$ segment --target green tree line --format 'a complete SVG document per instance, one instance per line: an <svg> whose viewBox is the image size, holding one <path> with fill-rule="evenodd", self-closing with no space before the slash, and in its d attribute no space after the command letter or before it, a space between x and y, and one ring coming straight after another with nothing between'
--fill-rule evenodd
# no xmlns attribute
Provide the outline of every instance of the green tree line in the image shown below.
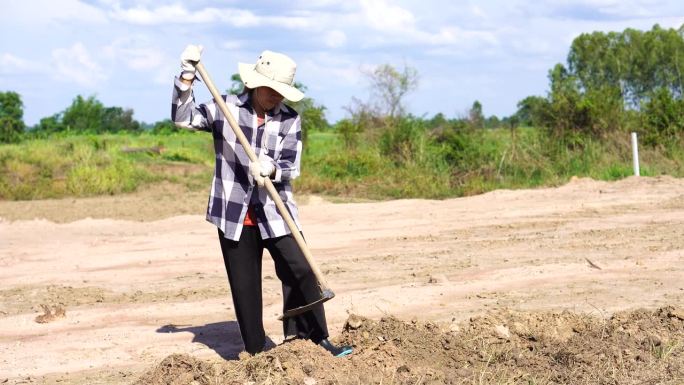
<svg viewBox="0 0 684 385"><path fill-rule="evenodd" d="M121 107L107 107L94 96L84 97L79 94L65 110L48 117L41 118L39 123L32 127L27 127L23 120L23 103L19 94L12 91L0 92L0 143L15 143L26 137L43 137L58 133L93 134L124 132L134 133L144 131L161 134L175 132L179 130L168 118L152 124L141 123L133 118L134 111L129 108L125 109ZM311 130L320 129L325 129L330 126L325 117L325 107L316 103L312 98L307 97L296 103L286 102L302 115L302 128L304 135ZM242 90L239 75L235 74L231 78L234 84L227 92L234 95ZM307 87L300 83L295 83L296 87L305 92Z"/></svg>
<svg viewBox="0 0 684 385"><path fill-rule="evenodd" d="M549 71L550 89L546 97L530 96L519 102L517 116L522 123L547 128L551 134L564 141L570 146L581 146L585 137L600 138L618 131L638 131L648 145L666 145L682 135L684 127L684 25L678 29L664 29L656 25L649 31L627 29L621 32L596 32L583 34L574 39L569 52L566 65L558 64Z"/></svg>

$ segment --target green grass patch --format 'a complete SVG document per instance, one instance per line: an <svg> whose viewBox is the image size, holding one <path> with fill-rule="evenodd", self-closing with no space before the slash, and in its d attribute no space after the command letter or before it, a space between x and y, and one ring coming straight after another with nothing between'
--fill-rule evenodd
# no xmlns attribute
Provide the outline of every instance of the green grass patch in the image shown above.
<svg viewBox="0 0 684 385"><path fill-rule="evenodd" d="M449 141L436 141L432 133L410 128L403 127L404 142L376 145L370 140L359 140L359 145L346 149L341 138L330 132L309 134L308 150L303 160L302 177L295 182L298 191L351 198L382 199L407 198L442 198L471 195L499 189L513 189L555 186L565 183L573 176L594 178L600 180L615 180L633 175L629 134L618 134L603 141L584 139L582 148L568 149L566 145L555 141L542 130L530 127L523 127L515 129L494 129L459 132L448 137ZM673 144L667 148L642 146L640 150L642 176L667 174L678 177L684 176L684 151L681 144Z"/></svg>
<svg viewBox="0 0 684 385"><path fill-rule="evenodd" d="M56 135L49 138L26 140L20 143L0 146L0 198L9 200L55 198L69 196L85 196L131 192L146 184L165 181L184 184L191 188L196 188L198 178L210 178L214 159L211 135L190 132L167 135L137 134L126 133L99 135Z"/></svg>
<svg viewBox="0 0 684 385"><path fill-rule="evenodd" d="M294 182L296 191L353 199L443 198L477 194L497 189L514 189L561 185L574 176L606 180L614 180L633 175L629 134L623 133L601 140L583 139L581 148L571 149L549 137L544 130L534 128L465 130L446 133L428 130L421 121L413 119L375 133L368 138L359 138L356 146L348 147L336 132L309 132L302 160L301 177ZM55 135L46 139L33 139L14 144L0 145L0 199L35 199L124 193L134 191L147 184L169 182L182 185L193 191L204 190L210 183L214 165L213 138L207 133L179 132L170 134L128 133L97 135ZM677 177L684 176L684 142L680 140L666 146L640 147L641 175L648 176L667 174Z"/></svg>

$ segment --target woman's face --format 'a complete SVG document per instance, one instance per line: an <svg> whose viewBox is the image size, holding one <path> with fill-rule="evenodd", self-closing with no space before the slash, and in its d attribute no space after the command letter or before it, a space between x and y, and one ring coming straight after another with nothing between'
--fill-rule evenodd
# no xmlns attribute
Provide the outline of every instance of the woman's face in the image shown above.
<svg viewBox="0 0 684 385"><path fill-rule="evenodd" d="M274 90L270 88L266 87L259 87L255 89L255 97L261 108L265 111L269 111L278 105L285 98Z"/></svg>

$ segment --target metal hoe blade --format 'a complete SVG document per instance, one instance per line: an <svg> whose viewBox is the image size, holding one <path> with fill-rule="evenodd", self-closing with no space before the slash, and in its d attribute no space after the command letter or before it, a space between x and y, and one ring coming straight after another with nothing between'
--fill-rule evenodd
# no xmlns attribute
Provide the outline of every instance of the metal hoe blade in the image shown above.
<svg viewBox="0 0 684 385"><path fill-rule="evenodd" d="M315 307L333 298L334 298L335 294L329 289L327 289L322 292L322 298L319 299L311 303L295 308L284 311L283 315L279 316L277 320L282 320L291 317L304 313L311 310Z"/></svg>

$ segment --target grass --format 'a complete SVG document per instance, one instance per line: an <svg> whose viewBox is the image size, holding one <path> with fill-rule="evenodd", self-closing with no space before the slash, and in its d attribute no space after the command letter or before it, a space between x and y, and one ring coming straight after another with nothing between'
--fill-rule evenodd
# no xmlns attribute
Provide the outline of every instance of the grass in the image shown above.
<svg viewBox="0 0 684 385"><path fill-rule="evenodd" d="M46 139L27 140L20 143L0 146L0 198L12 200L54 198L69 196L85 196L131 192L145 184L167 181L184 184L191 188L197 185L196 181L198 177L205 179L210 177L213 160L213 153L210 136L192 133L180 133L171 135L131 134L85 135L56 136ZM123 152L124 148L147 148L160 147L164 149L161 153L147 152Z"/></svg>
<svg viewBox="0 0 684 385"><path fill-rule="evenodd" d="M398 162L381 153L378 147L362 140L354 148L346 148L341 140L333 133L311 133L302 169L302 176L296 183L297 190L313 193L360 198L380 199L405 198L442 198L477 194L498 189L514 189L562 185L574 176L605 180L615 180L633 175L629 134L601 141L586 139L582 149L570 150L550 139L543 131L527 126L513 131L506 129L482 130L465 134L463 141L466 145L456 151L447 144L420 143L412 149L411 156ZM667 174L679 177L684 176L684 151L681 145L674 144L668 148L640 148L641 175L652 176Z"/></svg>
<svg viewBox="0 0 684 385"><path fill-rule="evenodd" d="M477 194L497 189L514 189L561 185L574 176L606 180L614 180L633 175L629 134L611 137L601 141L585 139L581 149L569 149L551 139L541 130L525 127L514 130L502 129L468 131L442 142L434 140L434 134L409 124L398 128L396 133L384 136L385 142L360 138L356 146L347 147L340 136L333 132L310 132L302 159L301 177L294 182L297 191L350 199L443 198ZM193 191L206 188L210 183L214 160L212 137L206 133L181 132L172 134L124 134L54 136L50 138L26 140L18 144L0 145L0 200L37 199L124 193L134 191L145 185L163 182L180 184ZM678 177L684 176L684 143L672 143L669 147L640 147L641 175L652 176L667 174ZM149 151L123 152L124 148L140 149L162 147L160 154Z"/></svg>

